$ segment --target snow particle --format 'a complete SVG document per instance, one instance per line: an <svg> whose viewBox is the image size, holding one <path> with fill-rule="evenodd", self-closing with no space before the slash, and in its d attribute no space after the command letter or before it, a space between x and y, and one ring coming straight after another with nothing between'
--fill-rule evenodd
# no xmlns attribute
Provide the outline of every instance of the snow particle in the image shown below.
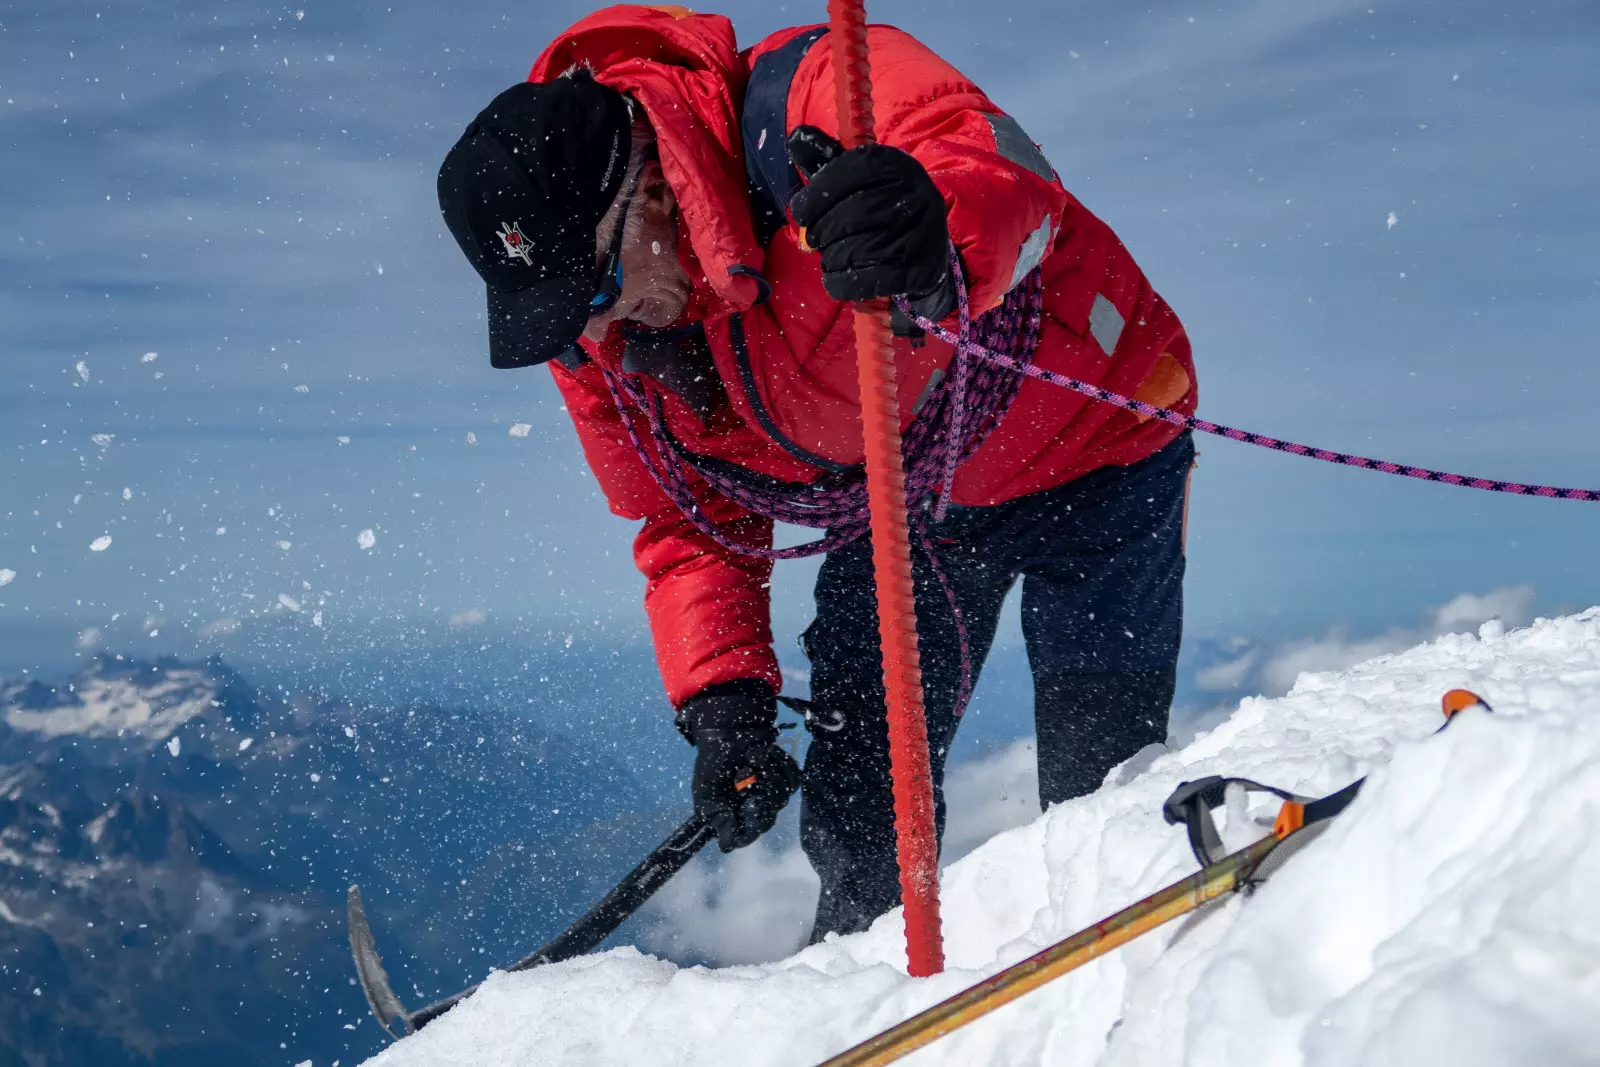
<svg viewBox="0 0 1600 1067"><path fill-rule="evenodd" d="M470 445L475 445L478 440L476 434L469 430L466 435L466 442Z"/></svg>
<svg viewBox="0 0 1600 1067"><path fill-rule="evenodd" d="M531 424L525 423L515 423L510 427L509 432L510 436L520 438L524 438L528 436L532 429Z"/></svg>
<svg viewBox="0 0 1600 1067"><path fill-rule="evenodd" d="M0 568L0 588L9 584L16 578L16 572L8 568Z"/></svg>
<svg viewBox="0 0 1600 1067"><path fill-rule="evenodd" d="M125 487L122 491L122 499L125 501L131 501L134 492L129 488Z"/></svg>
<svg viewBox="0 0 1600 1067"><path fill-rule="evenodd" d="M1386 220L1386 229L1392 229L1398 224L1398 214L1392 211L1388 213Z"/></svg>
<svg viewBox="0 0 1600 1067"><path fill-rule="evenodd" d="M181 741L179 737L175 735L170 737L165 746L169 752L171 756L175 758L179 756L181 749Z"/></svg>
<svg viewBox="0 0 1600 1067"><path fill-rule="evenodd" d="M90 543L90 550L94 552L101 552L109 548L113 540L110 535L102 535Z"/></svg>
<svg viewBox="0 0 1600 1067"><path fill-rule="evenodd" d="M281 550L286 551L292 549L292 542L285 540L278 540L275 545Z"/></svg>
<svg viewBox="0 0 1600 1067"><path fill-rule="evenodd" d="M250 748L253 743L253 738L247 737L238 742L238 751L242 753Z"/></svg>
<svg viewBox="0 0 1600 1067"><path fill-rule="evenodd" d="M217 536L224 536L227 532L227 526L219 526L215 532Z"/></svg>
<svg viewBox="0 0 1600 1067"><path fill-rule="evenodd" d="M301 603L287 594L279 594L277 599L279 604L291 612L299 612L301 609Z"/></svg>
<svg viewBox="0 0 1600 1067"><path fill-rule="evenodd" d="M301 384L293 388L297 393L306 394L310 392L309 385Z"/></svg>
<svg viewBox="0 0 1600 1067"><path fill-rule="evenodd" d="M339 445L348 445L352 439L348 436L344 435L340 435L336 439Z"/></svg>
<svg viewBox="0 0 1600 1067"><path fill-rule="evenodd" d="M158 357L158 353L152 351L144 354L141 358L141 363L149 363L155 361Z"/></svg>
<svg viewBox="0 0 1600 1067"><path fill-rule="evenodd" d="M364 550L368 550L374 547L376 542L376 538L373 529L364 529L359 532L357 540L360 548Z"/></svg>
<svg viewBox="0 0 1600 1067"><path fill-rule="evenodd" d="M86 361L78 361L75 365L75 370L83 382L87 383L90 379L90 371Z"/></svg>
<svg viewBox="0 0 1600 1067"><path fill-rule="evenodd" d="M311 617L311 622L314 627L321 627L323 624L323 614L321 610L316 610Z"/></svg>
<svg viewBox="0 0 1600 1067"><path fill-rule="evenodd" d="M114 440L115 435L108 433L98 433L91 436L91 441L95 444L103 449L109 447Z"/></svg>

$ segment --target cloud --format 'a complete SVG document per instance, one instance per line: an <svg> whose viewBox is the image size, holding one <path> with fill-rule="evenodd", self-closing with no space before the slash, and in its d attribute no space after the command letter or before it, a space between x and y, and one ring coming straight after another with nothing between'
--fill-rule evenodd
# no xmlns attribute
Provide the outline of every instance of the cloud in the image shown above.
<svg viewBox="0 0 1600 1067"><path fill-rule="evenodd" d="M819 888L818 880L795 841L776 845L771 835L725 858L699 859L677 875L654 899L649 908L659 922L642 938L645 950L680 959L699 959L721 965L763 962L790 954L803 944L808 936Z"/></svg>
<svg viewBox="0 0 1600 1067"><path fill-rule="evenodd" d="M203 626L197 632L197 636L201 641L221 640L237 632L243 624L238 619L225 616Z"/></svg>
<svg viewBox="0 0 1600 1067"><path fill-rule="evenodd" d="M793 804L778 829L754 845L725 857L711 850L680 873L651 902L648 913L654 924L640 939L645 950L680 960L700 960L719 965L757 963L784 957L803 945L809 933L820 884L796 841ZM940 863L948 866L997 833L1032 821L1039 813L1034 747L1031 740L1018 742L987 756L952 766L946 776L948 819Z"/></svg>
<svg viewBox="0 0 1600 1067"><path fill-rule="evenodd" d="M1259 660L1260 654L1259 649L1250 649L1236 659L1223 662L1197 672L1195 681L1198 688L1209 692L1233 690L1240 687L1254 669Z"/></svg>
<svg viewBox="0 0 1600 1067"><path fill-rule="evenodd" d="M1485 621L1498 618L1510 626L1524 625L1532 621L1535 592L1531 586L1514 586L1500 589L1484 595L1462 594L1434 611L1433 628L1436 635L1478 628Z"/></svg>
<svg viewBox="0 0 1600 1067"><path fill-rule="evenodd" d="M1237 643L1243 654L1196 672L1195 687L1207 692L1233 692L1248 689L1270 696L1285 694L1302 674L1340 670L1381 656L1393 654L1449 633L1472 632L1493 618L1513 627L1532 621L1535 589L1520 585L1498 589L1485 594L1462 594L1427 612L1424 621L1415 627L1395 627L1374 636L1353 636L1345 626L1333 626L1320 636L1271 646Z"/></svg>

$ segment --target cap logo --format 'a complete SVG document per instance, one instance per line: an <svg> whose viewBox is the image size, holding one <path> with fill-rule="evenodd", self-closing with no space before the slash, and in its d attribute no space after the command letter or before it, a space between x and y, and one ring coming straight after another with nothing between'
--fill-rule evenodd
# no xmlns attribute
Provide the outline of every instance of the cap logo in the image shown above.
<svg viewBox="0 0 1600 1067"><path fill-rule="evenodd" d="M508 258L517 259L529 266L533 265L530 251L527 240L520 230L520 223L511 223L501 222L502 229L495 231L501 240Z"/></svg>

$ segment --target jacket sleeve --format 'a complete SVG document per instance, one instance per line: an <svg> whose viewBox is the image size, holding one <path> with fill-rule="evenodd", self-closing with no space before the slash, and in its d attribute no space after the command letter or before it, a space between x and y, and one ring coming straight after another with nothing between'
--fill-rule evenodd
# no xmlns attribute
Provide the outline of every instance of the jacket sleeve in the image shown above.
<svg viewBox="0 0 1600 1067"><path fill-rule="evenodd" d="M770 616L771 561L726 549L693 525L663 493L638 455L596 367L589 363L574 372L552 363L552 373L576 427L583 451L615 515L644 522L634 542L635 563L646 579L645 604L660 672L673 708L710 685L742 679L760 679L777 691L781 681L772 647ZM697 476L690 479L699 505L725 535L743 543L771 545L772 522L748 512L710 490Z"/></svg>
<svg viewBox="0 0 1600 1067"><path fill-rule="evenodd" d="M908 152L921 162L945 197L950 234L962 257L975 313L993 307L1045 257L1063 223L1069 198L1049 163L1021 127L953 67L912 37L891 26L869 26L873 100L879 141ZM831 46L825 36L798 70L789 101L789 129L807 123L838 135Z"/></svg>

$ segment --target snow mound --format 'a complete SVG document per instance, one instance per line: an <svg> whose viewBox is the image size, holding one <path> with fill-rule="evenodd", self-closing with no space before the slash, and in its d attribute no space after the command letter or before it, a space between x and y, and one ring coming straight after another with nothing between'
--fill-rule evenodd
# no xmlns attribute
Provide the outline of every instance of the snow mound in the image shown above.
<svg viewBox="0 0 1600 1067"><path fill-rule="evenodd" d="M831 940L775 964L714 969L677 967L626 948L517 974L493 974L478 994L429 1027L368 1061L377 1067L549 1064L811 1065L1195 870L1182 832L1163 823L1159 804L1182 779L1236 774L1319 796L1369 772L1368 787L1335 825L1259 891L1158 930L912 1056L908 1064L1215 1065L1542 1067L1600 1063L1600 818L1600 609L1507 633L1498 622L1336 673L1304 675L1283 699L1248 699L1219 727L1140 769L1119 768L1097 794L1058 806L1030 825L1002 834L944 872L947 973L927 980L906 977L898 914L859 936ZM1497 714L1469 713L1437 737L1440 693L1460 685L1486 695ZM1272 813L1231 806L1230 843L1249 839Z"/></svg>

